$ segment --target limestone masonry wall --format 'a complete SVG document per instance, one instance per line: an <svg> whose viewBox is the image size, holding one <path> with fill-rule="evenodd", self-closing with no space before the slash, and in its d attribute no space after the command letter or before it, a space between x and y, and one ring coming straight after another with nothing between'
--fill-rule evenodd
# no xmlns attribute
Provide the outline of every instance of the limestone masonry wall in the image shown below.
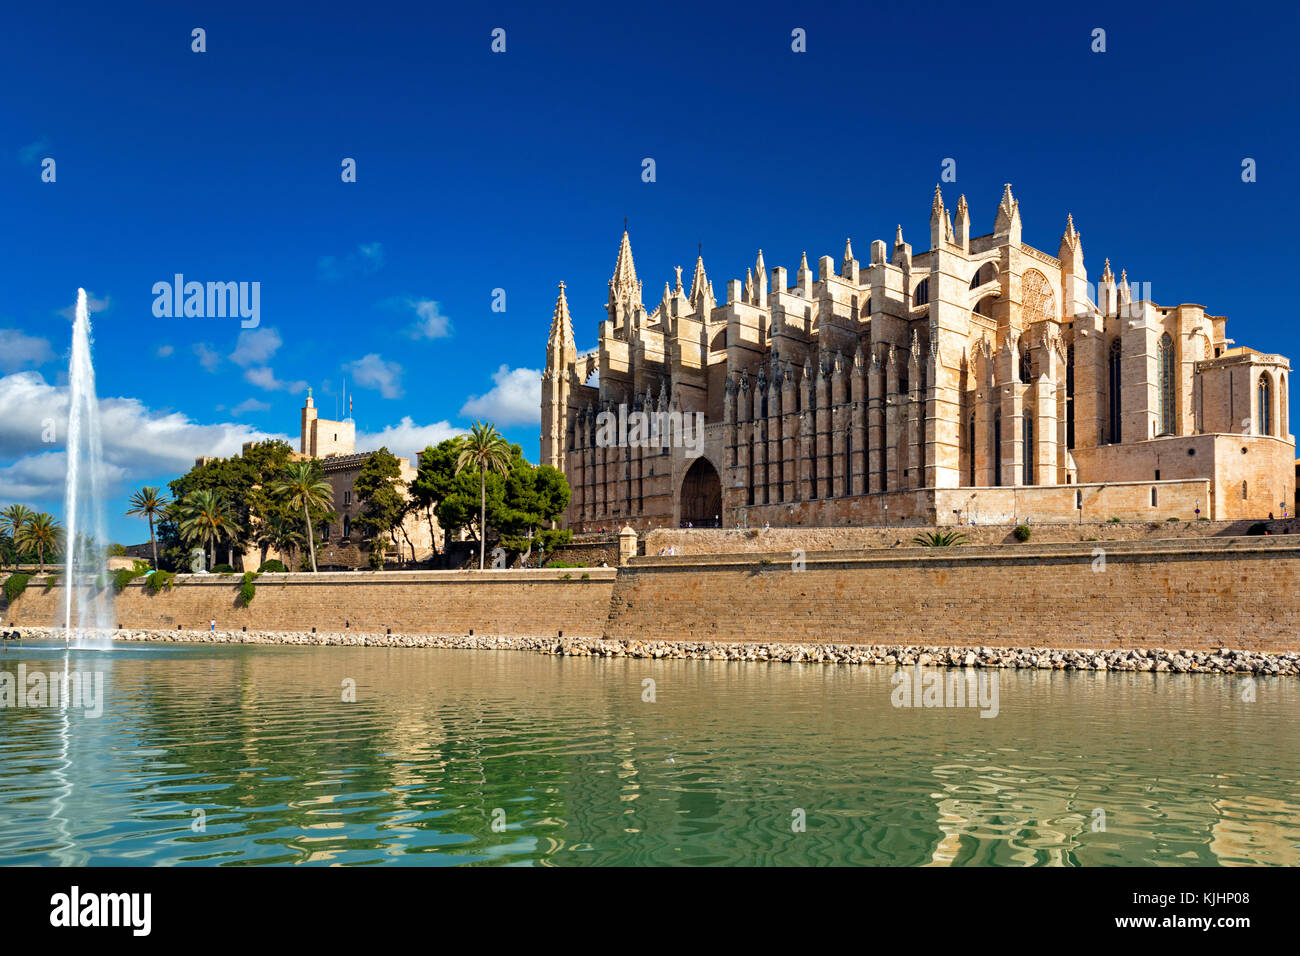
<svg viewBox="0 0 1300 956"><path fill-rule="evenodd" d="M644 534L646 556L657 556L660 551L672 547L675 555L790 552L795 547L807 551L908 547L917 533L930 533L935 527L895 526L887 527L752 527L748 529L656 529ZM1257 521L1247 519L1236 521L1142 521L1136 522L1032 523L1030 545L1045 543L1173 539L1195 539L1246 535L1255 524L1263 524L1274 535L1300 533L1300 523L1295 520ZM1013 526L1006 523L945 528L965 535L964 545L1016 544Z"/></svg>
<svg viewBox="0 0 1300 956"><path fill-rule="evenodd" d="M1146 542L1073 543L945 549L902 548L888 552L808 552L802 570L796 570L787 551L769 557L730 555L636 558L620 573L605 634L607 638L848 642L878 644L1041 645L1064 648L1245 648L1278 652L1300 649L1300 606L1295 599L1300 580L1300 538L1289 536Z"/></svg>
<svg viewBox="0 0 1300 956"><path fill-rule="evenodd" d="M566 637L599 637L606 619L616 570L597 568L571 571L453 571L264 575L256 580L256 593L249 607L238 604L239 576L178 575L174 588L151 595L140 581L132 582L115 599L116 619L124 628L205 629L213 618L221 629L366 631L441 634L488 634L500 636L555 635L562 630ZM62 620L62 588L45 589L35 580L3 616L5 624L40 626Z"/></svg>
<svg viewBox="0 0 1300 956"><path fill-rule="evenodd" d="M1300 651L1300 535L1055 543L1033 541L1018 545L808 551L797 564L783 544L766 554L723 554L633 558L623 569L438 572L333 573L261 576L250 607L238 604L238 576L177 576L175 588L152 596L137 580L116 597L116 621L127 629L204 630L212 618L222 630L353 632L468 636L598 638L643 641L722 641L1118 649L1243 649L1273 652ZM59 622L63 590L36 579L2 616L6 626L37 627Z"/></svg>

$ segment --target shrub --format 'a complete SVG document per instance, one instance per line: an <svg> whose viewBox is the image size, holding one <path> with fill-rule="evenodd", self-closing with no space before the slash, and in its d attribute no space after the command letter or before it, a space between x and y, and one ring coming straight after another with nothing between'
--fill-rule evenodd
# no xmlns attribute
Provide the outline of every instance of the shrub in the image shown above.
<svg viewBox="0 0 1300 956"><path fill-rule="evenodd" d="M1031 528L1027 525L1022 524L1016 526L1013 533L1017 541L1024 542L1029 540L1031 536Z"/></svg>
<svg viewBox="0 0 1300 956"><path fill-rule="evenodd" d="M256 594L255 581L259 575L257 572L247 572L243 575L239 593L239 599L243 606L248 607Z"/></svg>
<svg viewBox="0 0 1300 956"><path fill-rule="evenodd" d="M270 559L263 563L258 570L258 574L269 573L288 573L288 569L280 560Z"/></svg>
<svg viewBox="0 0 1300 956"><path fill-rule="evenodd" d="M913 539L913 543L925 547L946 547L955 546L963 543L966 537L964 533L952 530L944 530L925 533L916 535Z"/></svg>
<svg viewBox="0 0 1300 956"><path fill-rule="evenodd" d="M1166 522L1178 522L1182 519L1176 516L1172 516L1168 518L1167 517Z"/></svg>
<svg viewBox="0 0 1300 956"><path fill-rule="evenodd" d="M1121 519L1114 516L1108 519L1108 523L1120 523Z"/></svg>
<svg viewBox="0 0 1300 956"><path fill-rule="evenodd" d="M1267 523L1259 522L1250 526L1247 532L1248 535L1265 535L1268 530Z"/></svg>
<svg viewBox="0 0 1300 956"><path fill-rule="evenodd" d="M225 563L216 565L211 569L211 573L220 574L231 574L236 573L234 568L230 565Z"/></svg>
<svg viewBox="0 0 1300 956"><path fill-rule="evenodd" d="M7 603L11 605L23 592L27 586L30 580L30 575L19 573L15 573L6 578L4 585L4 592Z"/></svg>
<svg viewBox="0 0 1300 956"><path fill-rule="evenodd" d="M547 563L546 567L549 569L562 569L582 567L583 566L558 560L554 560Z"/></svg>
<svg viewBox="0 0 1300 956"><path fill-rule="evenodd" d="M147 566L141 568L142 562L137 561L132 568L123 568L112 572L111 579L112 586L115 593L121 593L131 581L148 573Z"/></svg>
<svg viewBox="0 0 1300 956"><path fill-rule="evenodd" d="M61 584L63 579L63 574L48 574L43 583L44 591L47 593L55 587Z"/></svg>
<svg viewBox="0 0 1300 956"><path fill-rule="evenodd" d="M170 590L174 584L175 573L162 570L156 570L146 576L145 585L151 594L156 594L163 590Z"/></svg>
<svg viewBox="0 0 1300 956"><path fill-rule="evenodd" d="M581 579L585 580L589 580L590 578L590 574L588 573L584 573L581 575Z"/></svg>

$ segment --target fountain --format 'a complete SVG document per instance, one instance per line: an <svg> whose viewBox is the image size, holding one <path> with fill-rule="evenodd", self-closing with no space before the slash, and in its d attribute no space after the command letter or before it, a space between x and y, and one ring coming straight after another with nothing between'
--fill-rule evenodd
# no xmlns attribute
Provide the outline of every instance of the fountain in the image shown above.
<svg viewBox="0 0 1300 956"><path fill-rule="evenodd" d="M106 539L103 503L104 468L98 406L91 352L91 326L85 289L78 289L69 366L69 401L66 445L65 514L64 628L66 644L83 648L109 649L113 614L107 576Z"/></svg>

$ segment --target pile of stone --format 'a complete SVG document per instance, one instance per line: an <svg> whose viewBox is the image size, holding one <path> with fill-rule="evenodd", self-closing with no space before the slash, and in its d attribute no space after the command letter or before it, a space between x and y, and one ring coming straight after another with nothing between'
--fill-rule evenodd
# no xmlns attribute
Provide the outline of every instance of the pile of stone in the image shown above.
<svg viewBox="0 0 1300 956"><path fill-rule="evenodd" d="M614 640L591 638L509 637L461 635L429 635L346 632L161 630L126 630L113 631L109 636L122 641L455 648L529 651L560 656L650 659L866 664L875 665L1113 671L1147 671L1177 673L1221 673L1300 676L1300 652L1276 654L1225 648L1209 651L1150 649L1075 649L939 646ZM0 634L6 640L62 640L63 629L26 627Z"/></svg>

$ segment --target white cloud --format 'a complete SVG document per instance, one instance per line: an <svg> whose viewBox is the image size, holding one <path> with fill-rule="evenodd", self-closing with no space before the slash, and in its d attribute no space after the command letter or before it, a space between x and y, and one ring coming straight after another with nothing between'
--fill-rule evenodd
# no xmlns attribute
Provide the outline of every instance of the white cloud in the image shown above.
<svg viewBox="0 0 1300 956"><path fill-rule="evenodd" d="M385 253L381 242L359 244L355 250L341 257L335 256L320 256L317 265L318 276L325 281L337 281L355 276L370 276L385 265Z"/></svg>
<svg viewBox="0 0 1300 956"><path fill-rule="evenodd" d="M158 347L155 354L159 358L166 358L171 356L175 350L173 345L165 344Z"/></svg>
<svg viewBox="0 0 1300 956"><path fill-rule="evenodd" d="M351 377L354 383L364 388L378 389L384 398L394 399L401 397L404 393L401 383L402 366L395 362L386 362L376 353L370 353L358 360L345 364L344 369Z"/></svg>
<svg viewBox="0 0 1300 956"><path fill-rule="evenodd" d="M214 349L205 343L195 343L192 347L194 353L198 358L199 362L203 368L209 372L214 372L221 362L221 355Z"/></svg>
<svg viewBox="0 0 1300 956"><path fill-rule="evenodd" d="M249 398L231 409L231 413L237 416L251 412L261 412L270 411L271 405L267 403L254 398Z"/></svg>
<svg viewBox="0 0 1300 956"><path fill-rule="evenodd" d="M266 365L282 344L281 336L276 329L268 327L251 330L243 330L239 333L235 350L229 357L235 364L246 368L252 365Z"/></svg>
<svg viewBox="0 0 1300 956"><path fill-rule="evenodd" d="M433 339L449 337L451 333L451 325L449 317L441 314L439 303L429 299L406 299L403 303L417 314L417 321L406 331L411 337Z"/></svg>
<svg viewBox="0 0 1300 956"><path fill-rule="evenodd" d="M267 433L240 423L199 424L182 413L151 410L136 398L117 397L100 400L100 421L109 499L119 495L140 482L185 473L197 457L205 455L227 456L239 453L244 442L278 438L288 441L290 436ZM27 371L0 377L0 458L14 463L0 468L0 501L57 502L62 498L66 462L61 446L64 441L68 399L66 387L48 384L39 373ZM44 443L42 439L48 420L56 425L55 443Z"/></svg>
<svg viewBox="0 0 1300 956"><path fill-rule="evenodd" d="M20 330L10 329L0 329L0 371L13 372L28 366L38 366L53 359L56 355L47 339L27 335Z"/></svg>
<svg viewBox="0 0 1300 956"><path fill-rule="evenodd" d="M105 311L111 307L111 297L98 298L93 292L87 291L87 310L90 315ZM57 314L71 321L75 320L75 312L76 304L74 299L73 303L58 311Z"/></svg>
<svg viewBox="0 0 1300 956"><path fill-rule="evenodd" d="M524 368L511 369L503 363L492 377L495 385L489 392L481 396L471 396L460 411L460 415L486 420L498 425L535 424L540 421L541 389L541 371Z"/></svg>
<svg viewBox="0 0 1300 956"><path fill-rule="evenodd" d="M246 369L243 378L249 383L268 391L282 390L294 394L307 390L307 383L303 381L287 381L276 379L272 367L255 367Z"/></svg>
<svg viewBox="0 0 1300 956"><path fill-rule="evenodd" d="M446 420L427 425L416 425L409 416L403 416L399 424L387 426L377 433L358 433L357 438L357 450L362 451L372 451L385 446L396 455L409 458L413 464L417 464L419 451L459 434L465 434L465 430L453 426Z"/></svg>

